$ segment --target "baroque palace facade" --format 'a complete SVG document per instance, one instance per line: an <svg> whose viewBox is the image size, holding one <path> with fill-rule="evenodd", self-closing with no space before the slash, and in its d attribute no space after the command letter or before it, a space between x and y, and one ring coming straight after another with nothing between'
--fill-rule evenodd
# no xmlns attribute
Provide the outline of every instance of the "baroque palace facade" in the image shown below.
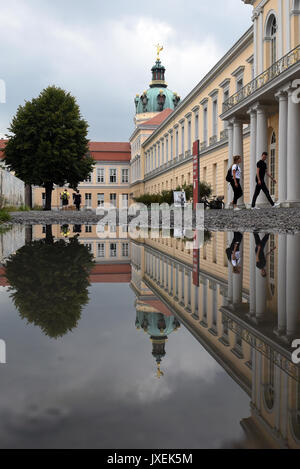
<svg viewBox="0 0 300 469"><path fill-rule="evenodd" d="M187 96L181 103L177 94L169 91L164 80L165 71L158 56L149 90L135 98L136 109L135 130L130 138L131 148L131 196L135 197L144 193L158 193L165 189L173 189L180 185L193 183L193 163L192 146L194 141L200 140L200 179L211 183L214 195L224 195L227 203L232 200L231 189L225 181L226 172L233 162L233 156L238 154L243 157L244 203L249 207L255 185L256 163L264 150L269 152L269 171L278 181L277 186L273 183L269 186L272 197L285 206L300 205L300 186L298 182L300 174L300 106L297 80L300 76L300 0L243 0L245 4L253 5L252 26ZM161 124L152 132L149 128L154 119ZM263 196L258 201L262 206L266 202Z"/></svg>

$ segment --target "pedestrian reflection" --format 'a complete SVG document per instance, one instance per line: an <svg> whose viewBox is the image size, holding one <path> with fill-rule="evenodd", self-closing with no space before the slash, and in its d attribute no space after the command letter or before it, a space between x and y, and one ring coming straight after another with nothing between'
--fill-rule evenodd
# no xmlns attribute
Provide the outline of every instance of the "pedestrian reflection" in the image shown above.
<svg viewBox="0 0 300 469"><path fill-rule="evenodd" d="M266 266L267 262L267 258L275 249L276 251L276 247L274 247L265 255L264 251L267 243L268 243L270 236L269 234L265 234L263 238L261 239L259 234L258 233L254 233L255 244L256 246L255 250L256 256L256 266L261 272L262 277L266 277L267 275Z"/></svg>
<svg viewBox="0 0 300 469"><path fill-rule="evenodd" d="M243 239L243 235L239 232L235 232L234 235L232 242L229 248L226 249L226 252L228 260L232 265L233 267L233 273L236 274L240 274L241 272L241 244Z"/></svg>

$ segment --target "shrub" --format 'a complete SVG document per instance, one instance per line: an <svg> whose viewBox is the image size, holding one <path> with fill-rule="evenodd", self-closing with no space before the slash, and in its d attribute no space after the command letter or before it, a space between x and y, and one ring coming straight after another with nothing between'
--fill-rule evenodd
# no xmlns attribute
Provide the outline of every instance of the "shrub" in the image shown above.
<svg viewBox="0 0 300 469"><path fill-rule="evenodd" d="M0 209L0 223L4 223L10 221L11 218L8 212L4 209Z"/></svg>

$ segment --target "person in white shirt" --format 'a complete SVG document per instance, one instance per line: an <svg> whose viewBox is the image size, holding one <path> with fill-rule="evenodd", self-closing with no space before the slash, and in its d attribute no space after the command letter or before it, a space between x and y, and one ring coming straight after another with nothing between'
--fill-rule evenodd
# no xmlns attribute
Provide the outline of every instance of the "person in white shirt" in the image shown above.
<svg viewBox="0 0 300 469"><path fill-rule="evenodd" d="M232 167L232 180L231 185L234 192L234 198L232 203L233 205L234 210L241 210L237 207L238 199L243 196L243 191L240 183L242 171L240 165L242 160L241 156L235 156L233 160L234 160L234 163Z"/></svg>

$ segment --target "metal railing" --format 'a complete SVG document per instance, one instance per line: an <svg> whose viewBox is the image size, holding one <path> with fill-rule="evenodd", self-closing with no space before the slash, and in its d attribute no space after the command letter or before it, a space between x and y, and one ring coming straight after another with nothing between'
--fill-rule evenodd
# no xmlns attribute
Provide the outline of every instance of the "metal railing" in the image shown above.
<svg viewBox="0 0 300 469"><path fill-rule="evenodd" d="M223 113L224 113L243 101L245 99L250 96L255 92L260 89L287 70L296 64L300 62L300 45L299 45L291 51L276 62L270 67L265 71L259 75L249 83L223 103Z"/></svg>

